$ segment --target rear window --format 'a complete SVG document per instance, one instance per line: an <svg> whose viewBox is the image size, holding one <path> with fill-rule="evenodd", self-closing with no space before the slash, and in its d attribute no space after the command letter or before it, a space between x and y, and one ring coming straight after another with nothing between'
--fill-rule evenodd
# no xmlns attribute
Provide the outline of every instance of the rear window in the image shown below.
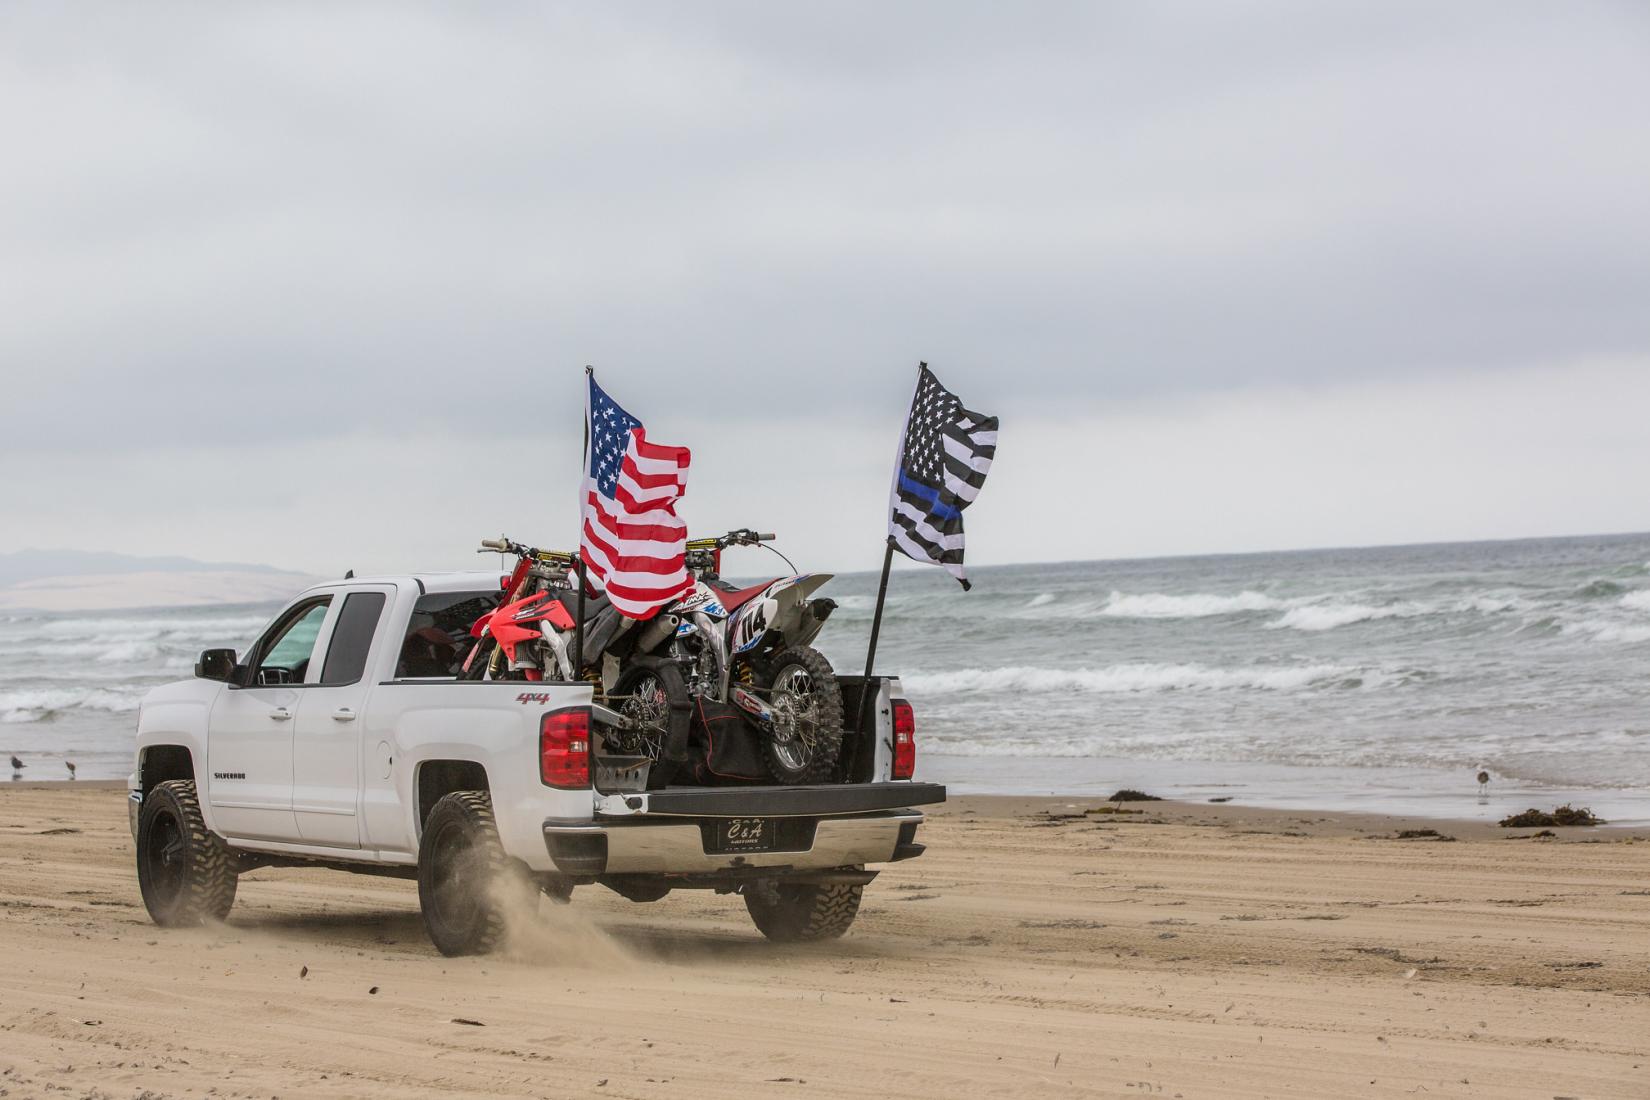
<svg viewBox="0 0 1650 1100"><path fill-rule="evenodd" d="M321 684L352 684L360 680L365 667L371 643L386 601L385 594L380 592L356 592L346 596L329 643L321 680Z"/></svg>
<svg viewBox="0 0 1650 1100"><path fill-rule="evenodd" d="M425 594L418 601L410 618L397 669L397 678L453 677L458 674L472 644L470 630L475 621L498 606L501 593L494 591Z"/></svg>

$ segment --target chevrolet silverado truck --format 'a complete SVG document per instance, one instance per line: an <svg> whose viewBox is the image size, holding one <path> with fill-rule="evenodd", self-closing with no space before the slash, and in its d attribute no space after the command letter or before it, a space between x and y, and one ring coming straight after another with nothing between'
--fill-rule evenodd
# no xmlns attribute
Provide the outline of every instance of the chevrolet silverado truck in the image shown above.
<svg viewBox="0 0 1650 1100"><path fill-rule="evenodd" d="M848 930L875 865L920 856L918 806L944 801L944 787L914 781L914 716L896 677L842 677L846 713L868 718L847 731L837 782L803 786L691 786L633 789L623 766L604 765L603 731L625 720L601 703L599 683L459 680L473 621L499 603L496 573L446 573L349 580L312 587L281 611L244 655L219 648L202 653L192 679L155 688L141 703L129 805L141 894L151 918L164 927L193 925L227 916L242 872L269 866L320 866L416 879L424 921L436 948L448 955L484 953L499 943L507 916L542 893L566 902L577 885L600 884L635 902L658 900L676 888L741 895L758 930L777 941L828 940Z"/></svg>

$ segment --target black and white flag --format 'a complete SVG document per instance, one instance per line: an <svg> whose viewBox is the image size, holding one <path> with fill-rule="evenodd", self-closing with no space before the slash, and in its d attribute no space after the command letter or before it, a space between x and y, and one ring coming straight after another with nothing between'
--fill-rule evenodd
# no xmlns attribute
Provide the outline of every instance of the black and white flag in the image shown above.
<svg viewBox="0 0 1650 1100"><path fill-rule="evenodd" d="M890 497L889 538L897 549L914 560L943 566L969 589L963 566L964 551L963 510L974 501L991 467L997 441L998 419L964 409L960 400L940 383L925 363L920 365L918 381L901 441Z"/></svg>

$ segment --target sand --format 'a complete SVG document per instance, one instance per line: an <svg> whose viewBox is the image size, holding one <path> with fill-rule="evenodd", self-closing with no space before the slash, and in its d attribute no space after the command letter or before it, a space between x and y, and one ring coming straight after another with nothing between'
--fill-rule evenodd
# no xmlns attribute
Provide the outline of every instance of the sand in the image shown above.
<svg viewBox="0 0 1650 1100"><path fill-rule="evenodd" d="M445 960L424 939L412 883L326 871L266 870L247 875L228 924L186 933L149 924L136 890L122 792L100 784L7 785L0 801L0 1097L652 1097L1327 1096L1650 1097L1650 841L1618 830L1561 830L1557 840L1511 840L1482 826L1159 803L1122 817L1081 814L1092 801L970 798L947 805L924 830L930 853L881 875L849 937L826 946L774 947L757 936L737 898L688 891L645 906L587 887L565 908L548 904L506 957ZM1401 827L1436 828L1457 841L1386 839Z"/></svg>

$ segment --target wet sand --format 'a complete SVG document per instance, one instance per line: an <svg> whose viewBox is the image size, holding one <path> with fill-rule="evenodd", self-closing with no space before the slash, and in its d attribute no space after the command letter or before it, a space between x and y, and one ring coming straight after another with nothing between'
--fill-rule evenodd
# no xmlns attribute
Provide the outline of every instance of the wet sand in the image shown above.
<svg viewBox="0 0 1650 1100"><path fill-rule="evenodd" d="M923 832L929 854L883 873L849 936L828 946L774 947L757 936L737 898L688 891L642 906L595 887L578 889L570 907L544 905L504 957L444 960L424 939L412 883L326 871L264 870L246 876L227 925L181 933L150 925L137 894L122 791L115 784L18 784L0 788L0 1095L15 1097L841 1096L876 1097L1048 1096L1315 1097L1333 1096L1650 1097L1650 842L1645 831L1561 829L1549 840L1466 823L1170 803L1132 804L1141 814L1090 814L1097 800L971 796L942 808ZM1433 829L1456 840L1395 838L1405 828Z"/></svg>

